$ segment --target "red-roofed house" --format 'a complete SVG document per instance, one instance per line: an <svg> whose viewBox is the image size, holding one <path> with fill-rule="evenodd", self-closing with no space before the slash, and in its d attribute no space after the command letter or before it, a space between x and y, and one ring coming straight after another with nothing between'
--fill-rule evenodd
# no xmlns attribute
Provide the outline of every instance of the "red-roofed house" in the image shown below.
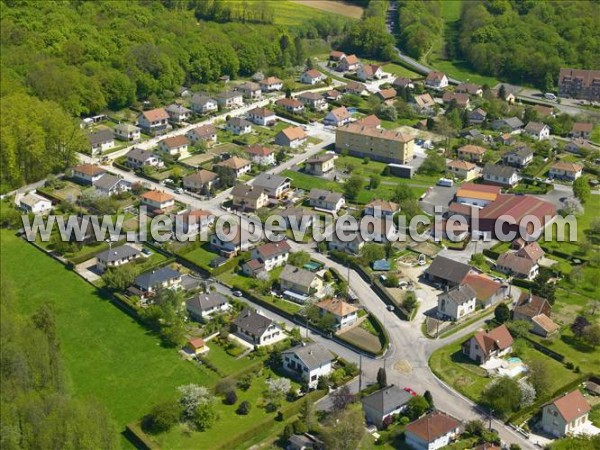
<svg viewBox="0 0 600 450"><path fill-rule="evenodd" d="M204 340L201 338L196 338L188 341L185 346L185 350L186 350L196 356L205 353L209 351L209 348L205 344Z"/></svg>
<svg viewBox="0 0 600 450"><path fill-rule="evenodd" d="M487 275L476 273L470 273L463 279L462 283L470 286L475 293L477 304L482 306L485 308L491 306L504 299L507 295L508 286L494 280Z"/></svg>
<svg viewBox="0 0 600 450"><path fill-rule="evenodd" d="M87 184L93 184L105 174L105 170L98 166L90 164L80 164L73 168L72 176L78 181Z"/></svg>
<svg viewBox="0 0 600 450"><path fill-rule="evenodd" d="M275 154L273 150L263 145L256 144L256 145L247 146L244 150L254 164L265 166L266 165L275 165Z"/></svg>
<svg viewBox="0 0 600 450"><path fill-rule="evenodd" d="M165 133L170 127L168 123L170 116L164 108L159 108L143 112L138 116L137 125L146 132L153 135Z"/></svg>
<svg viewBox="0 0 600 450"><path fill-rule="evenodd" d="M458 436L460 429L460 422L453 417L441 411L434 411L419 419L408 424L405 429L405 443L416 450L437 450L446 446Z"/></svg>
<svg viewBox="0 0 600 450"><path fill-rule="evenodd" d="M552 178L566 179L567 180L573 181L582 176L583 166L574 163L562 162L557 162L550 168L549 175Z"/></svg>
<svg viewBox="0 0 600 450"><path fill-rule="evenodd" d="M358 308L338 298L326 298L315 305L320 309L321 316L328 313L333 315L336 319L338 325L338 329L341 329L355 323L358 318Z"/></svg>
<svg viewBox="0 0 600 450"><path fill-rule="evenodd" d="M275 124L276 120L276 114L271 109L258 107L248 111L247 116L248 120L258 125L269 126Z"/></svg>
<svg viewBox="0 0 600 450"><path fill-rule="evenodd" d="M352 54L353 55L345 55L341 58L337 68L338 71L355 71L359 67L360 61L356 55Z"/></svg>
<svg viewBox="0 0 600 450"><path fill-rule="evenodd" d="M190 142L185 135L177 135L179 136L174 136L161 140L158 145L159 150L170 155L175 155L186 156L188 153L188 149Z"/></svg>
<svg viewBox="0 0 600 450"><path fill-rule="evenodd" d="M339 61L344 57L347 55L344 52L340 51L332 50L329 55L329 59L332 61Z"/></svg>
<svg viewBox="0 0 600 450"><path fill-rule="evenodd" d="M151 212L155 212L160 213L165 211L174 207L175 203L175 200L173 196L167 193L162 192L153 190L154 191L149 191L141 195L141 205L148 207Z"/></svg>
<svg viewBox="0 0 600 450"><path fill-rule="evenodd" d="M298 100L294 98L285 98L278 100L274 103L287 111L293 113L298 113L304 111L304 104Z"/></svg>
<svg viewBox="0 0 600 450"><path fill-rule="evenodd" d="M259 83L260 86L262 91L267 92L277 91L282 89L283 87L283 82L281 79L271 76L273 77L268 77L261 81Z"/></svg>
<svg viewBox="0 0 600 450"><path fill-rule="evenodd" d="M322 73L315 69L310 69L301 74L300 78L300 82L304 84L314 85L319 83L323 81L326 77Z"/></svg>
<svg viewBox="0 0 600 450"><path fill-rule="evenodd" d="M251 257L252 259L245 264L243 269L244 273L250 276L255 275L260 271L264 271L268 272L279 266L283 266L287 262L291 248L290 247L286 240L278 242L270 242L260 246L252 250Z"/></svg>
<svg viewBox="0 0 600 450"><path fill-rule="evenodd" d="M360 64L356 74L359 79L363 81L376 79L380 79L384 78L385 74L382 69L380 65L368 64Z"/></svg>
<svg viewBox="0 0 600 450"><path fill-rule="evenodd" d="M488 361L491 357L500 357L512 352L513 339L507 327L504 324L490 331L480 331L462 344L462 352L472 360L479 364L483 364Z"/></svg>
<svg viewBox="0 0 600 450"><path fill-rule="evenodd" d="M474 145L469 144L459 148L458 151L458 155L459 159L474 162L482 162L484 156L486 151L486 149L482 147Z"/></svg>
<svg viewBox="0 0 600 450"><path fill-rule="evenodd" d="M574 138L589 139L593 130L593 123L575 122L572 127L571 136Z"/></svg>
<svg viewBox="0 0 600 450"><path fill-rule="evenodd" d="M429 72L425 80L425 86L435 89L442 89L448 86L448 79L444 73L432 71L433 72Z"/></svg>
<svg viewBox="0 0 600 450"><path fill-rule="evenodd" d="M341 106L332 110L327 114L323 120L323 124L334 126L342 126L349 122L351 117L350 113L345 106Z"/></svg>
<svg viewBox="0 0 600 450"><path fill-rule="evenodd" d="M293 148L297 148L305 143L307 139L307 135L302 127L288 127L277 134L275 138L275 143L278 145L285 146Z"/></svg>
<svg viewBox="0 0 600 450"><path fill-rule="evenodd" d="M541 423L543 430L557 437L562 437L568 434L580 434L589 424L588 417L591 407L583 395L578 389L553 400L552 402L545 405L542 410L542 418Z"/></svg>
<svg viewBox="0 0 600 450"><path fill-rule="evenodd" d="M451 160L447 162L446 167L447 172L449 175L469 181L475 178L479 175L479 170L476 164L467 161L455 160Z"/></svg>

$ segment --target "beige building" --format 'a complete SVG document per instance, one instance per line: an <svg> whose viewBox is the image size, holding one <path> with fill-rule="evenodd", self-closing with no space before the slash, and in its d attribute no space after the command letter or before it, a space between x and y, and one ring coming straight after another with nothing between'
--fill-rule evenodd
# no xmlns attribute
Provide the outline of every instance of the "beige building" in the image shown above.
<svg viewBox="0 0 600 450"><path fill-rule="evenodd" d="M576 390L555 399L543 407L542 419L541 423L543 430L557 437L562 437L569 433L574 434L584 433L589 424L588 415L591 409L589 404L579 390Z"/></svg>
<svg viewBox="0 0 600 450"><path fill-rule="evenodd" d="M255 211L268 205L269 198L264 189L245 184L241 184L234 186L231 192L232 200L233 201L232 205L235 209Z"/></svg>
<svg viewBox="0 0 600 450"><path fill-rule="evenodd" d="M389 163L406 164L412 161L414 149L414 137L404 133L392 130L380 129L354 124L349 125L336 129L336 151L347 150L350 155L363 158L368 157L373 160Z"/></svg>

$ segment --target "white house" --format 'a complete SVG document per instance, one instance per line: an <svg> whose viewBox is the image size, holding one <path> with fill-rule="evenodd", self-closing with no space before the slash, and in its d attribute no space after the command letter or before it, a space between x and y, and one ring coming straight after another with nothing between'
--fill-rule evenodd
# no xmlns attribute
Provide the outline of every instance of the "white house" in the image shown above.
<svg viewBox="0 0 600 450"><path fill-rule="evenodd" d="M276 114L271 110L267 108L262 107L258 107L251 110L247 113L247 119L251 122L258 125L264 126L268 126L272 125L276 123Z"/></svg>
<svg viewBox="0 0 600 450"><path fill-rule="evenodd" d="M338 329L342 329L355 323L358 319L358 308L338 298L326 298L315 305L319 308L321 315L329 314L333 315L336 320L337 326Z"/></svg>
<svg viewBox="0 0 600 450"><path fill-rule="evenodd" d="M304 84L314 85L319 83L323 81L326 77L316 69L310 69L301 74L300 78L300 82Z"/></svg>
<svg viewBox="0 0 600 450"><path fill-rule="evenodd" d="M138 126L149 134L155 135L165 133L170 127L168 123L170 116L164 108L158 108L151 110L142 112L138 117Z"/></svg>
<svg viewBox="0 0 600 450"><path fill-rule="evenodd" d="M475 291L469 285L458 285L449 290L438 295L438 314L439 316L453 320L458 320L472 313L476 310L477 300Z"/></svg>
<svg viewBox="0 0 600 450"><path fill-rule="evenodd" d="M381 389L361 399L361 401L367 424L373 424L382 429L384 422L388 417L392 417L400 414L407 409L409 400L413 397L410 393L393 384Z"/></svg>
<svg viewBox="0 0 600 450"><path fill-rule="evenodd" d="M282 108L286 111L294 114L298 114L304 110L304 104L298 100L294 98L283 98L275 102L276 105Z"/></svg>
<svg viewBox="0 0 600 450"><path fill-rule="evenodd" d="M170 155L179 155L184 156L188 155L188 150L190 142L185 135L178 135L163 139L159 142L158 147L159 151L166 153Z"/></svg>
<svg viewBox="0 0 600 450"><path fill-rule="evenodd" d="M169 116L169 120L173 123L179 124L188 120L191 116L193 110L186 108L179 104L175 103L175 104L168 105L165 109Z"/></svg>
<svg viewBox="0 0 600 450"><path fill-rule="evenodd" d="M191 107L193 111L197 114L207 114L218 110L218 104L216 100L208 96L200 94L195 94L191 100Z"/></svg>
<svg viewBox="0 0 600 450"><path fill-rule="evenodd" d="M282 353L283 368L293 374L307 383L310 389L316 389L319 378L323 376L328 376L332 370L333 355L330 351L320 344L316 343L309 343L311 344L301 345L288 349Z"/></svg>
<svg viewBox="0 0 600 450"><path fill-rule="evenodd" d="M558 438L563 437L568 434L575 435L586 432L586 428L589 430L590 423L588 417L591 407L585 398L578 389L557 398L543 407L541 425L543 430Z"/></svg>
<svg viewBox="0 0 600 450"><path fill-rule="evenodd" d="M96 255L96 267L99 272L104 272L107 268L120 266L129 263L137 258L142 254L139 250L129 245L125 245L118 247L109 249L101 252Z"/></svg>
<svg viewBox="0 0 600 450"><path fill-rule="evenodd" d="M287 195L291 188L291 179L287 177L281 177L283 176L263 172L254 179L253 186L257 188L262 188L269 197L277 199L280 199Z"/></svg>
<svg viewBox="0 0 600 450"><path fill-rule="evenodd" d="M573 181L580 177L583 171L583 166L578 164L572 163L562 162L558 162L553 164L549 172L549 177L554 178L563 179Z"/></svg>
<svg viewBox="0 0 600 450"><path fill-rule="evenodd" d="M38 214L44 214L48 212L52 209L52 205L51 201L39 195L34 192L30 192L20 198L19 203L19 207L24 211L29 213Z"/></svg>
<svg viewBox="0 0 600 450"><path fill-rule="evenodd" d="M186 301L186 308L190 316L195 320L204 321L215 314L228 311L231 306L228 299L218 292L212 292L208 293L195 294L194 296Z"/></svg>
<svg viewBox="0 0 600 450"><path fill-rule="evenodd" d="M274 344L280 340L285 339L286 335L277 323L270 319L253 310L246 308L239 315L234 322L235 334L243 339L256 346L261 346Z"/></svg>
<svg viewBox="0 0 600 450"><path fill-rule="evenodd" d="M157 167L161 167L163 164L159 156L152 152L153 151L144 150L140 148L134 148L128 152L126 156L126 165L134 169L138 169L144 166Z"/></svg>
<svg viewBox="0 0 600 450"><path fill-rule="evenodd" d="M267 272L272 270L277 267L284 265L288 260L291 248L285 239L278 242L272 242L259 246L252 250L251 257L254 260L258 260L262 265L262 269Z"/></svg>
<svg viewBox="0 0 600 450"><path fill-rule="evenodd" d="M154 190L145 193L141 195L141 205L148 207L152 211L158 210L160 211L164 211L174 207L175 203L175 198L171 195L167 193Z"/></svg>
<svg viewBox="0 0 600 450"><path fill-rule="evenodd" d="M521 168L525 167L533 161L534 153L530 148L524 146L512 151L504 154L502 158L505 164L510 165Z"/></svg>
<svg viewBox="0 0 600 450"><path fill-rule="evenodd" d="M283 87L283 81L278 78L271 76L273 77L268 77L260 81L259 84L262 90L262 91L267 92L280 91Z"/></svg>
<svg viewBox="0 0 600 450"><path fill-rule="evenodd" d="M488 331L480 330L462 344L462 353L478 364L483 364L493 357L500 357L509 354L512 350L513 339L505 324Z"/></svg>
<svg viewBox="0 0 600 450"><path fill-rule="evenodd" d="M141 137L141 131L139 127L129 124L124 123L120 123L114 127L114 133L116 138L124 141L133 142L138 141Z"/></svg>
<svg viewBox="0 0 600 450"><path fill-rule="evenodd" d="M289 127L281 131L277 134L275 138L275 142L277 145L286 146L292 148L296 148L301 146L306 142L308 137L306 133L302 127L297 126L295 127Z"/></svg>
<svg viewBox="0 0 600 450"><path fill-rule="evenodd" d="M359 68L360 62L356 55L352 54L353 55L346 55L342 56L336 70L341 71L355 71Z"/></svg>
<svg viewBox="0 0 600 450"><path fill-rule="evenodd" d="M216 95L216 99L218 106L225 108L234 108L244 106L243 95L241 92L233 92L229 91L227 92L223 92Z"/></svg>
<svg viewBox="0 0 600 450"><path fill-rule="evenodd" d="M460 422L452 416L440 411L434 411L419 419L408 424L405 429L405 443L416 450L437 450L446 446L458 436L460 431Z"/></svg>
<svg viewBox="0 0 600 450"><path fill-rule="evenodd" d="M223 170L232 172L235 176L237 178L247 173L251 170L251 162L245 159L234 156L230 158L213 166L218 170Z"/></svg>
<svg viewBox="0 0 600 450"><path fill-rule="evenodd" d="M337 192L333 192L321 189L313 188L309 194L309 205L312 207L336 213L345 205L345 200L342 194Z"/></svg>
<svg viewBox="0 0 600 450"><path fill-rule="evenodd" d="M164 267L145 272L135 278L133 285L139 292L140 295L144 297L161 289L179 289L181 286L181 273L168 267Z"/></svg>
<svg viewBox="0 0 600 450"><path fill-rule="evenodd" d="M194 128L190 130L186 133L186 137L190 140L193 145L197 144L199 142L206 142L208 146L217 143L217 131L213 124L206 124L201 126Z"/></svg>
<svg viewBox="0 0 600 450"><path fill-rule="evenodd" d="M94 132L90 132L88 136L90 143L92 154L96 154L101 153L114 147L115 143L113 131L109 129L103 129Z"/></svg>
<svg viewBox="0 0 600 450"><path fill-rule="evenodd" d="M280 289L284 296L288 297L295 301L303 303L311 297L321 297L324 285L323 280L314 272L287 264L284 268L280 275L279 280Z"/></svg>
<svg viewBox="0 0 600 450"><path fill-rule="evenodd" d="M106 173L104 169L96 165L88 164L81 164L73 167L72 175L75 180L82 183L91 185L95 182Z"/></svg>
<svg viewBox="0 0 600 450"><path fill-rule="evenodd" d="M262 96L262 92L261 88L259 84L254 82L245 82L233 88L236 92L241 92L244 97L251 99L258 99Z"/></svg>
<svg viewBox="0 0 600 450"><path fill-rule="evenodd" d="M118 176L111 173L106 173L93 183L93 185L96 191L102 195L110 196L131 190L131 183L128 181Z"/></svg>
<svg viewBox="0 0 600 450"><path fill-rule="evenodd" d="M519 176L515 168L508 166L488 164L483 168L483 179L487 182L503 186L512 187L516 185L519 180Z"/></svg>
<svg viewBox="0 0 600 450"><path fill-rule="evenodd" d="M430 88L437 89L443 89L448 87L449 82L447 77L444 73L440 72L433 71L429 72L425 80L425 86Z"/></svg>
<svg viewBox="0 0 600 450"><path fill-rule="evenodd" d="M314 92L306 92L299 95L298 98L305 106L317 111L321 111L322 110L327 109L327 102L325 98L322 94Z"/></svg>
<svg viewBox="0 0 600 450"><path fill-rule="evenodd" d="M233 133L235 135L241 135L250 133L252 130L252 124L248 121L239 117L235 117L230 119L226 122L225 129L229 132Z"/></svg>
<svg viewBox="0 0 600 450"><path fill-rule="evenodd" d="M356 75L360 80L364 81L376 79L382 79L385 75L380 65L368 64L360 64L357 70Z"/></svg>
<svg viewBox="0 0 600 450"><path fill-rule="evenodd" d="M273 165L276 163L275 156L275 152L270 148L259 144L249 146L244 149L245 153L249 156L250 160L254 163L261 166Z"/></svg>
<svg viewBox="0 0 600 450"><path fill-rule="evenodd" d="M531 137L536 140L541 141L549 138L550 134L550 128L546 125L540 122L529 122L524 129L524 132Z"/></svg>
<svg viewBox="0 0 600 450"><path fill-rule="evenodd" d="M209 194L214 186L218 183L218 174L208 170L204 169L200 169L198 172L188 175L183 178L183 187L192 191L202 193Z"/></svg>
<svg viewBox="0 0 600 450"><path fill-rule="evenodd" d="M323 120L324 125L338 126L342 126L350 122L351 117L350 113L345 106L341 106L330 111Z"/></svg>

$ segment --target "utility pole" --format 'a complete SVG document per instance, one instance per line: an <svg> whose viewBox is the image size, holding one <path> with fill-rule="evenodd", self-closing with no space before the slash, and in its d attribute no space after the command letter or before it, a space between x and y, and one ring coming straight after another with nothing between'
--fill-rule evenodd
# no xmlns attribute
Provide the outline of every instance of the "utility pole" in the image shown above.
<svg viewBox="0 0 600 450"><path fill-rule="evenodd" d="M362 353L360 353L359 356L359 394L362 390Z"/></svg>
<svg viewBox="0 0 600 450"><path fill-rule="evenodd" d="M489 431L493 430L492 429L492 415L494 411L490 406L489 413Z"/></svg>

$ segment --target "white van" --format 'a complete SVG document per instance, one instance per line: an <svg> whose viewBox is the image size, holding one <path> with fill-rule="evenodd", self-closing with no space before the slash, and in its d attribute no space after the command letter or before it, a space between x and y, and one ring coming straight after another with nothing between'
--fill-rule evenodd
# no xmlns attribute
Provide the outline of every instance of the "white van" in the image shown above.
<svg viewBox="0 0 600 450"><path fill-rule="evenodd" d="M437 183L438 186L447 187L453 187L454 182L451 179L441 178Z"/></svg>
<svg viewBox="0 0 600 450"><path fill-rule="evenodd" d="M552 93L545 93L544 96L547 100L556 101L557 99L556 95Z"/></svg>

